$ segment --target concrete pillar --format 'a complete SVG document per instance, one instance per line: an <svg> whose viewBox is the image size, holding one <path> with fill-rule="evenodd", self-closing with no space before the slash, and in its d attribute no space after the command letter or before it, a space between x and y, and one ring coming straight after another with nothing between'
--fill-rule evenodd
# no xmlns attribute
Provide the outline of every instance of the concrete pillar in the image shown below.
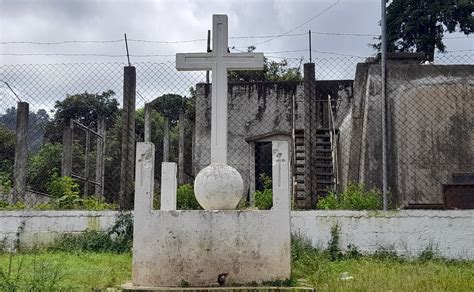
<svg viewBox="0 0 474 292"><path fill-rule="evenodd" d="M98 120L97 129L98 134L102 136L102 138L97 137L96 143L97 147L96 160L96 181L101 184L95 186L95 194L97 198L103 199L104 185L104 179L105 157L105 151L106 129L105 120L106 119L102 118Z"/></svg>
<svg viewBox="0 0 474 292"><path fill-rule="evenodd" d="M166 211L172 210L176 210L177 204L177 180L176 176L177 168L176 163L170 162L162 162L161 185L161 200L160 209Z"/></svg>
<svg viewBox="0 0 474 292"><path fill-rule="evenodd" d="M135 114L136 92L136 69L132 66L124 67L123 96L122 128L121 162L121 166L119 202L120 208L129 210L133 208L133 194L134 190L133 185L134 166L135 158Z"/></svg>
<svg viewBox="0 0 474 292"><path fill-rule="evenodd" d="M178 123L179 129L179 139L178 160L178 184L183 186L184 182L184 149L185 129L185 121L184 112L180 112L179 117L179 125Z"/></svg>
<svg viewBox="0 0 474 292"><path fill-rule="evenodd" d="M151 142L151 115L152 109L150 104L148 103L145 104L144 113L144 141L147 142Z"/></svg>
<svg viewBox="0 0 474 292"><path fill-rule="evenodd" d="M310 208L315 205L316 195L313 184L312 166L315 164L313 152L313 137L315 140L315 134L316 126L315 119L316 115L315 100L315 63L308 63L304 65L304 103L305 107L304 120L305 167L305 198L296 201L299 208Z"/></svg>
<svg viewBox="0 0 474 292"><path fill-rule="evenodd" d="M139 216L148 214L148 211L152 210L153 206L154 175L155 157L155 149L153 143L147 142L138 142L137 145L135 179L135 196L134 201L135 219Z"/></svg>
<svg viewBox="0 0 474 292"><path fill-rule="evenodd" d="M169 120L166 116L164 119L164 127L163 146L163 162L168 162L169 160Z"/></svg>
<svg viewBox="0 0 474 292"><path fill-rule="evenodd" d="M290 212L291 206L290 200L291 194L291 188L290 183L291 179L290 174L289 149L289 145L287 141L272 141L272 182L273 204L273 209L286 212Z"/></svg>
<svg viewBox="0 0 474 292"><path fill-rule="evenodd" d="M14 162L13 185L13 191L11 201L13 204L25 200L26 182L27 167L28 145L28 136L27 138L28 130L29 104L26 102L18 102L17 114L16 119L16 136L15 153Z"/></svg>
<svg viewBox="0 0 474 292"><path fill-rule="evenodd" d="M69 120L63 131L62 151L61 170L61 176L71 176L72 168L73 141L73 124L72 120Z"/></svg>

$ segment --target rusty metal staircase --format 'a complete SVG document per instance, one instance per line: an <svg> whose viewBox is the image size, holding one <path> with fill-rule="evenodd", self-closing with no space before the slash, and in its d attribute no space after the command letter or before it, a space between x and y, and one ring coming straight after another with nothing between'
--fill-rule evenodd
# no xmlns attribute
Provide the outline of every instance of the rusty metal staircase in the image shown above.
<svg viewBox="0 0 474 292"><path fill-rule="evenodd" d="M313 150L315 162L313 166L314 174L313 181L315 185L316 194L317 198L325 197L331 189L332 190L335 184L334 175L333 142L332 142L330 129L316 129L315 145L315 149Z"/></svg>
<svg viewBox="0 0 474 292"><path fill-rule="evenodd" d="M306 197L305 180L305 144L304 129L295 129L294 132L294 176L295 177L294 184L294 192L296 201L304 201Z"/></svg>
<svg viewBox="0 0 474 292"><path fill-rule="evenodd" d="M309 158L306 152L305 142L308 143L305 139L310 139L305 136L304 130L295 128L294 133L294 186L295 201L308 201L309 198L314 197L310 201L326 196L330 190L334 188L335 184L333 148L333 139L330 129L317 129L313 138L313 146L311 150L312 155Z"/></svg>

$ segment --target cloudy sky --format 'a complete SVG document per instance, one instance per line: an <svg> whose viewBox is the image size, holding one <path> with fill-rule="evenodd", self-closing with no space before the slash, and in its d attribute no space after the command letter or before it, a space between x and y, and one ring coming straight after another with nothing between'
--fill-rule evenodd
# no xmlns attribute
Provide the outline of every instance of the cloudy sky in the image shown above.
<svg viewBox="0 0 474 292"><path fill-rule="evenodd" d="M131 55L173 55L178 52L201 51L207 46L205 41L207 30L211 28L211 14L227 14L229 18L229 36L236 37L277 35L293 30L290 35L304 33L310 29L316 33L343 33L367 35L378 35L380 30L378 23L380 12L380 0L255 0L251 1L247 0L159 0L155 1L135 0L96 1L92 0L0 0L0 42L59 42L69 40L118 41L105 43L79 43L52 45L1 43L0 54L80 54L123 55L125 51L124 43L119 41L125 31L130 40L129 47ZM300 51L308 48L308 35L281 37L273 40L266 38L229 39L229 46L245 50L245 46L257 44L257 49L271 55L293 57L308 56L308 52ZM362 56L372 55L373 51L367 44L373 42L371 36L353 36L313 34L313 50L319 51ZM46 63L124 60L119 57L91 56L22 56L0 55L1 64L26 63ZM472 47L472 38L447 40L448 50L459 50ZM154 61L173 60L172 56L155 56L151 57L132 57L132 61ZM194 42L164 44L137 42L132 40L173 41L199 40ZM315 52L315 57L329 55ZM281 53L283 51L298 51Z"/></svg>
<svg viewBox="0 0 474 292"><path fill-rule="evenodd" d="M328 60L339 56L334 54L368 57L375 53L367 44L374 42L373 36L379 34L380 0L206 0L109 0L0 0L0 66L11 64L41 64L105 62L126 63L123 33L127 32L132 65L141 62L173 62L175 53L205 51L207 31L212 25L212 14L227 14L229 18L229 46L237 48L231 51L245 50L247 46L254 45L268 56L309 59L307 33L310 28L314 32L312 39L313 59L322 58ZM448 50L454 51L472 49L474 40L455 33L454 38L445 40ZM17 81L16 89L28 94L21 85L26 79L19 76L25 72L14 73L3 71L12 84ZM37 44L42 43L56 43L65 41L95 41L53 44ZM257 37L286 34L286 36L261 38ZM159 94L161 90L149 94Z"/></svg>

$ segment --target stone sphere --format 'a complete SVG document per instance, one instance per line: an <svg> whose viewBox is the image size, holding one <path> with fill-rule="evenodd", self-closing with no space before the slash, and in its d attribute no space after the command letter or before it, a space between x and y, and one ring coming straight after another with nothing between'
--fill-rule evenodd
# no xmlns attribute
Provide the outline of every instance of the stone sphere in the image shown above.
<svg viewBox="0 0 474 292"><path fill-rule="evenodd" d="M235 209L243 195L243 179L236 169L226 164L220 163L214 163L201 170L197 175L195 179L194 188L196 199L203 208L207 210L222 210Z"/></svg>

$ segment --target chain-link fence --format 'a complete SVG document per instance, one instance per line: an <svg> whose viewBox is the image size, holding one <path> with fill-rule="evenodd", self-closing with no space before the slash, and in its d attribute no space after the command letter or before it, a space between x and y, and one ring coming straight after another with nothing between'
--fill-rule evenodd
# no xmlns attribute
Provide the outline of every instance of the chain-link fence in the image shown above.
<svg viewBox="0 0 474 292"><path fill-rule="evenodd" d="M4 200L22 201L31 206L57 199L66 183L61 177L69 175L78 186L75 190L79 198L90 196L128 208L133 207L134 143L147 139L155 144L155 182L157 196L160 188L161 161L178 162L179 184L192 184L196 173L210 163L211 108L211 84L206 72L178 72L173 62L133 64L136 70L136 87L130 84L123 65L119 63L28 65L8 65L0 67L1 93L0 118L1 151L0 171L1 195ZM246 200L251 206L264 207L271 173L272 153L271 141L286 140L290 146L292 191L294 205L298 208L315 208L318 201L332 192L341 194L349 183L362 183L366 189L382 187L382 79L379 60L354 57L316 58L311 65L301 59L267 59L265 72L236 71L229 74L228 103L228 163L239 171L244 181ZM389 55L386 86L388 183L392 207L443 205L443 184L453 183L453 177L473 172L474 55L439 56L433 64L426 64L415 55ZM24 179L15 165L21 147L17 144L19 100L29 103L27 122L27 155ZM146 118L145 107L147 103L151 110ZM17 189L23 178L25 188Z"/></svg>

